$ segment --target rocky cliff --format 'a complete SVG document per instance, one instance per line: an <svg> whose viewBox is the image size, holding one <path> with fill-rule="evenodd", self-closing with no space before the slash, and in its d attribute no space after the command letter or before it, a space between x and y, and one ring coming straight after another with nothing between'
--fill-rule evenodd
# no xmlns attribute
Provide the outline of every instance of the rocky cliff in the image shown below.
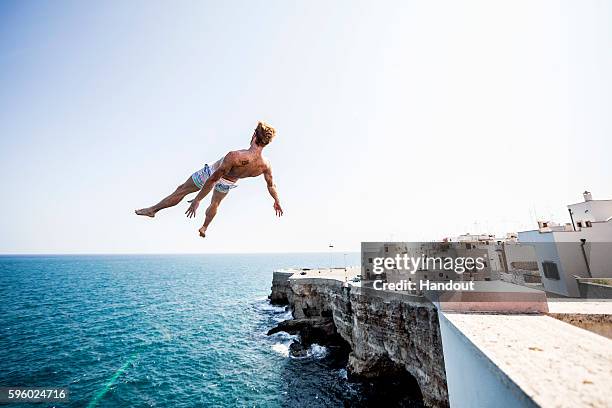
<svg viewBox="0 0 612 408"><path fill-rule="evenodd" d="M321 278L290 278L286 275L279 275L275 272L270 299L285 299L292 309L294 320L282 323L270 332L282 330L301 334L307 342L332 341L337 336L347 343L350 349L347 371L353 377L375 379L410 374L417 382L425 404L434 407L448 407L448 397L440 332L437 311L433 304L423 298L409 295L381 293L375 290L351 286L345 287L340 281Z"/></svg>
<svg viewBox="0 0 612 408"><path fill-rule="evenodd" d="M289 284L289 277L294 273L290 272L281 272L277 271L273 273L271 293L269 296L270 302L273 304L285 305L288 304L288 294L291 290Z"/></svg>

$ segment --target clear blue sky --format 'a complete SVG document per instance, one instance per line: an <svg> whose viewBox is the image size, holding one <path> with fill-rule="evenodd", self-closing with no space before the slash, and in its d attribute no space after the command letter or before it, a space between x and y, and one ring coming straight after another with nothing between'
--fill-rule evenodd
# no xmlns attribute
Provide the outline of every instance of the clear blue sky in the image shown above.
<svg viewBox="0 0 612 408"><path fill-rule="evenodd" d="M325 251L330 241L340 250L359 250L359 241L436 239L466 232L502 232L533 228L535 216L567 221L565 205L582 199L580 193L589 188L596 198L612 198L612 10L608 1L464 1L460 2L384 1L139 2L133 1L81 2L0 2L0 252L228 252ZM133 216L133 209L155 203L205 163L214 161L228 150L247 147L254 124L262 118L278 128L278 137L265 152L272 162L286 216L276 220L263 179L243 180L223 203L205 241L196 236L202 221L185 219L186 202L152 220Z"/></svg>

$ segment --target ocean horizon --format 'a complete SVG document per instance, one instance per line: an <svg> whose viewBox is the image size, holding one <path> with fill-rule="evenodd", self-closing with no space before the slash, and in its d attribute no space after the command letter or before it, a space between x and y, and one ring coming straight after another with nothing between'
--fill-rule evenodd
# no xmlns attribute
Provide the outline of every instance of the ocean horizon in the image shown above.
<svg viewBox="0 0 612 408"><path fill-rule="evenodd" d="M68 387L70 402L53 405L59 407L98 407L289 406L369 406L380 394L367 384L349 381L345 369L346 357L324 347L313 344L305 358L290 358L288 348L294 337L282 332L269 337L265 333L281 321L292 317L284 307L272 306L268 300L273 269L299 267L344 266L344 253L329 253L279 253L275 254L69 255L0 255L0 303L2 307L0 347L0 386L47 387ZM348 253L345 258L349 265L359 264L359 253Z"/></svg>

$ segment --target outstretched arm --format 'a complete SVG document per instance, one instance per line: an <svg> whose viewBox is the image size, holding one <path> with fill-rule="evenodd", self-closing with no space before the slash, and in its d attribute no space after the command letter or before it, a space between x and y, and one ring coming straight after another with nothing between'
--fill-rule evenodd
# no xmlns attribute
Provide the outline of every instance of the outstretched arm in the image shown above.
<svg viewBox="0 0 612 408"><path fill-rule="evenodd" d="M202 188L194 199L189 201L191 204L186 213L187 217L190 218L195 217L197 209L201 200L205 198L220 179L230 171L233 165L233 156L231 151L224 158L222 162L218 168L214 171L204 184Z"/></svg>
<svg viewBox="0 0 612 408"><path fill-rule="evenodd" d="M267 169L264 173L264 177L266 181L268 190L270 194L274 200L274 209L277 216L283 216L283 210L280 204L279 198L278 197L278 193L276 189L276 186L273 181L272 170L269 164Z"/></svg>

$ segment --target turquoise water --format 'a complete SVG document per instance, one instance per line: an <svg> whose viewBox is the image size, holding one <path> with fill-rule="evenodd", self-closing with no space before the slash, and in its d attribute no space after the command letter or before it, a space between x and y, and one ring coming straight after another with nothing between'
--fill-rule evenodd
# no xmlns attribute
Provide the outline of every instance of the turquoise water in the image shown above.
<svg viewBox="0 0 612 408"><path fill-rule="evenodd" d="M93 256L0 256L0 386L64 386L70 389L70 403L55 406L143 407L252 406L263 407L292 406L368 406L370 400L362 385L346 381L345 360L324 348L313 347L307 358L297 359L286 356L291 337L283 333L268 337L265 333L278 322L291 316L282 308L270 306L266 298L270 291L272 270L281 267L330 265L330 254L271 254L267 255ZM349 254L346 259L349 265L359 263L359 254ZM336 253L333 264L344 265L344 256ZM45 404L30 404L39 408Z"/></svg>

